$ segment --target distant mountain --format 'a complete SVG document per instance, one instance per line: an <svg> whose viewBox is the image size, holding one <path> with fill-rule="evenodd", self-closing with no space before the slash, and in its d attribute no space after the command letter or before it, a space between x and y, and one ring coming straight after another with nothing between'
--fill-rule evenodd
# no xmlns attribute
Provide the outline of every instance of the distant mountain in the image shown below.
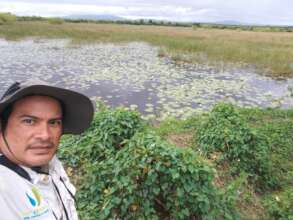
<svg viewBox="0 0 293 220"><path fill-rule="evenodd" d="M77 15L79 14L76 14L72 15L66 16L63 18L68 19L76 19L93 20L110 20L112 21L125 20L125 18L117 16L106 14L96 14L98 15L92 14L83 14Z"/></svg>

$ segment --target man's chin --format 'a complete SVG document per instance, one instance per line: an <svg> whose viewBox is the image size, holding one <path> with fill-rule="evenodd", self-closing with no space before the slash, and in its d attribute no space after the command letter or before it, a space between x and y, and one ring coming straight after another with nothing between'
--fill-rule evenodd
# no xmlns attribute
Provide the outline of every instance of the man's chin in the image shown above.
<svg viewBox="0 0 293 220"><path fill-rule="evenodd" d="M39 166L47 165L51 160L52 159L54 154L50 155L52 154L35 154L34 157L26 161L28 166L30 167Z"/></svg>

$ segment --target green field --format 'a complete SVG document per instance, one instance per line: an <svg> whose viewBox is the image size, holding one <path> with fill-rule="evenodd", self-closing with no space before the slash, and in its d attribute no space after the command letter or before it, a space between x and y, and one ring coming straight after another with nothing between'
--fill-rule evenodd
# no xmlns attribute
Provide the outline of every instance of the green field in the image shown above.
<svg viewBox="0 0 293 220"><path fill-rule="evenodd" d="M293 77L293 34L290 32L263 32L205 28L180 27L164 26L140 25L105 24L87 23L72 23L55 20L50 21L28 21L4 23L0 27L0 37L10 40L18 40L31 37L54 38L72 38L74 43L117 42L122 42L143 41L161 47L159 56L169 56L178 62L183 61L187 62L202 63L222 67L220 68L232 66L254 68L261 74L265 74L277 77Z"/></svg>

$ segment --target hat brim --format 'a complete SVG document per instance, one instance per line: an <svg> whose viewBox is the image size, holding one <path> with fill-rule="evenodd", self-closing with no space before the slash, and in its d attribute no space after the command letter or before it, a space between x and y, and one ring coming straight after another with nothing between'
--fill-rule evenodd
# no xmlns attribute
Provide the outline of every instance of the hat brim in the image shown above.
<svg viewBox="0 0 293 220"><path fill-rule="evenodd" d="M8 97L0 103L0 113L10 104L26 96L33 95L38 95L49 96L58 100L62 103L63 111L63 134L79 134L86 130L90 125L95 111L94 106L90 99L86 96L80 93L65 89L46 85L32 85L28 87L21 88L17 91L10 97Z"/></svg>

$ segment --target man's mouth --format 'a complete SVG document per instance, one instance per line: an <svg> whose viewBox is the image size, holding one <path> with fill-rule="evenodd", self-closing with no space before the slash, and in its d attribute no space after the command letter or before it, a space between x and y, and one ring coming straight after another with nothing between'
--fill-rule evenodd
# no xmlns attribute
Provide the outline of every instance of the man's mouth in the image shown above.
<svg viewBox="0 0 293 220"><path fill-rule="evenodd" d="M31 150L37 153L38 154L45 154L52 150L54 147L54 146L50 144L51 145L33 145L29 147L29 150Z"/></svg>
<svg viewBox="0 0 293 220"><path fill-rule="evenodd" d="M54 147L51 145L47 145L45 146L33 146L29 148L31 149L50 149Z"/></svg>

